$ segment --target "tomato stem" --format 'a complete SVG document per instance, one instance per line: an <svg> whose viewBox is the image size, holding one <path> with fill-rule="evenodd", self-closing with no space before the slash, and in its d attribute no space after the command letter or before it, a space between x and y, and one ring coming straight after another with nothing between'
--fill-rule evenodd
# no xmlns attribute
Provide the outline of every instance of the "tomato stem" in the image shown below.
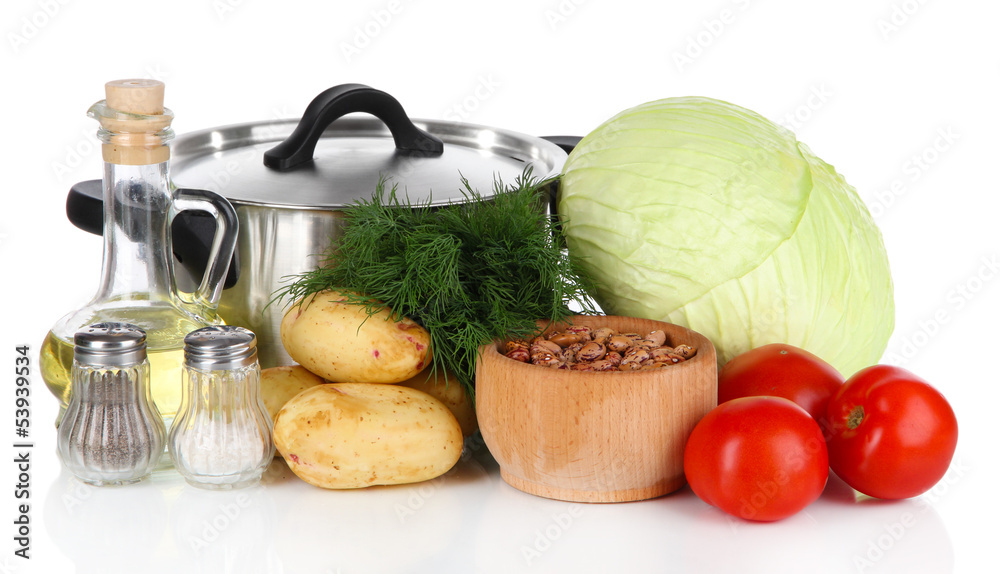
<svg viewBox="0 0 1000 574"><path fill-rule="evenodd" d="M851 411L848 417L847 422L847 427L852 430L856 428L860 425L863 420L865 415L863 406L857 404Z"/></svg>

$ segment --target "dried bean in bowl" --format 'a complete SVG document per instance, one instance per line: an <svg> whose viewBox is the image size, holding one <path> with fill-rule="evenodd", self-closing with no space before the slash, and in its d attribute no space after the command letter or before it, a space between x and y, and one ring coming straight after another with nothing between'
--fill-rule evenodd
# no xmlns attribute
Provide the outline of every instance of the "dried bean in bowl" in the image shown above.
<svg viewBox="0 0 1000 574"><path fill-rule="evenodd" d="M694 347L682 344L674 347L669 345L664 331L657 330L644 334L619 332L607 327L593 329L583 326L570 327L564 330L552 332L543 337L538 337L531 341L515 340L505 342L506 357L517 361L551 368L587 371L603 371L616 370L627 371L666 367L686 361L695 356L697 351Z"/></svg>

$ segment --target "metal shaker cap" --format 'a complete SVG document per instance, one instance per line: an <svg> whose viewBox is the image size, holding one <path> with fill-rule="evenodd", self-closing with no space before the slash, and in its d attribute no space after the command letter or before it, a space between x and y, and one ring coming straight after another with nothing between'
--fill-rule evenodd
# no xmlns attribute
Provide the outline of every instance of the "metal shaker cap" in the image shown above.
<svg viewBox="0 0 1000 574"><path fill-rule="evenodd" d="M147 358L146 343L146 333L139 327L131 324L118 322L105 322L91 325L82 329L74 335L74 358L77 363L100 367L130 367L141 363Z"/></svg>
<svg viewBox="0 0 1000 574"><path fill-rule="evenodd" d="M228 370L248 366L257 362L256 336L251 330L236 326L223 325L202 328L189 333L184 340L185 346L184 350L185 364L190 367L202 370Z"/></svg>

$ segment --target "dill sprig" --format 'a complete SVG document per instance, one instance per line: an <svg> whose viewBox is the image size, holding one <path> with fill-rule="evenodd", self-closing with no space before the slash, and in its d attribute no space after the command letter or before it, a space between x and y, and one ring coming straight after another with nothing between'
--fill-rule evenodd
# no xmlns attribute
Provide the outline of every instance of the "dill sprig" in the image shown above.
<svg viewBox="0 0 1000 574"><path fill-rule="evenodd" d="M597 313L587 295L588 279L582 275L578 264L561 250L562 238L555 222L544 212L545 197L554 181L534 179L529 168L508 187L497 177L492 196L485 197L472 188L467 179L461 178L464 202L434 207L427 202L412 204L399 198L396 185L380 179L370 200L361 200L344 209L342 234L334 238L319 267L290 279L290 283L277 292L274 299L294 301L326 289L348 290L348 301L365 306L369 316L387 307L395 320L407 316L422 325L431 335L432 369L446 368L455 374L470 396L474 396L475 365L480 345L506 337L529 338L538 332L537 320L561 321L571 314L568 304L575 301L584 312Z"/></svg>

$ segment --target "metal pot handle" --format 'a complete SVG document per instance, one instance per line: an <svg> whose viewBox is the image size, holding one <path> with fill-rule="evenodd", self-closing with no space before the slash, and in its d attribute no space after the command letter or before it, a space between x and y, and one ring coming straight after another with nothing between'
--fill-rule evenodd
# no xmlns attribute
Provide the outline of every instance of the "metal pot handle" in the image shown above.
<svg viewBox="0 0 1000 574"><path fill-rule="evenodd" d="M362 112L372 114L386 124L392 134L397 150L427 156L440 155L443 151L442 141L414 125L396 99L386 93L362 84L342 84L324 91L309 103L293 133L278 145L264 153L263 165L278 171L287 171L312 160L316 144L324 131L333 121L349 113Z"/></svg>

